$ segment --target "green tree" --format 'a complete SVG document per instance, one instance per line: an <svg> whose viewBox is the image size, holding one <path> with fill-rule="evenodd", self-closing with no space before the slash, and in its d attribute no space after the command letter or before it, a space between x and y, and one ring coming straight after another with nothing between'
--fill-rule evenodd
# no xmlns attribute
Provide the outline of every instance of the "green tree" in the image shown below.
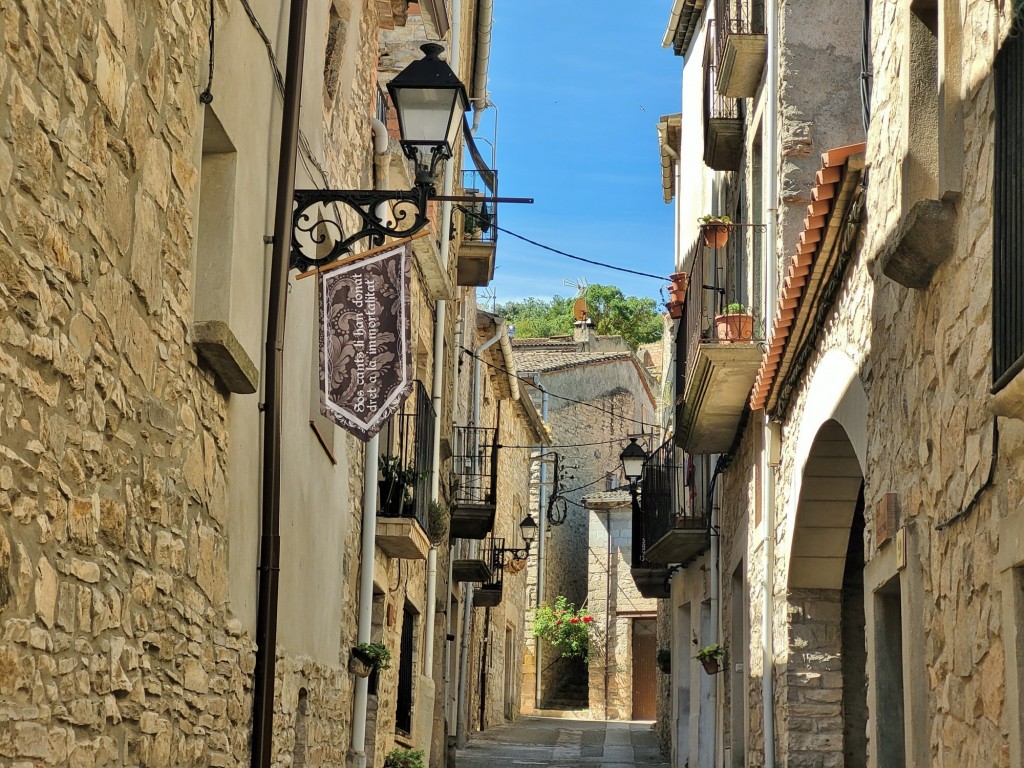
<svg viewBox="0 0 1024 768"><path fill-rule="evenodd" d="M594 324L596 333L603 335L621 335L633 349L641 344L656 341L662 337L662 321L655 300L647 297L625 296L620 289L614 286L595 284L587 287L584 294L588 307L589 315ZM516 336L524 338L547 338L560 335L570 335L573 330L572 310L574 299L556 296L549 300L532 297L523 300L507 302L496 306L495 311L516 327Z"/></svg>

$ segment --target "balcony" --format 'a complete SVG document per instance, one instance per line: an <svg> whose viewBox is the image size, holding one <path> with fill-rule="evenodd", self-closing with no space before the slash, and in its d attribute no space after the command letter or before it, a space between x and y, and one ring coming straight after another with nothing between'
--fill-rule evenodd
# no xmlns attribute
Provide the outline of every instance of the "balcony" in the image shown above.
<svg viewBox="0 0 1024 768"><path fill-rule="evenodd" d="M738 102L734 99L721 95L717 86L719 69L718 52L716 47L715 26L712 22L708 27L704 57L704 100L703 107L704 129L704 162L710 169L722 171L735 171L739 170L743 146L743 124Z"/></svg>
<svg viewBox="0 0 1024 768"><path fill-rule="evenodd" d="M764 325L760 307L750 307L746 289L748 248L756 253L762 252L765 225L728 224L728 242L717 249L704 244L703 237L714 225L702 226L702 238L694 249L685 303L676 338L676 439L678 446L693 454L725 453L731 447L761 360L760 342L764 340Z"/></svg>
<svg viewBox="0 0 1024 768"><path fill-rule="evenodd" d="M461 545L460 550L452 562L452 581L458 583L474 582L479 583L490 583L494 577L495 542L493 538L484 544L476 541L466 542Z"/></svg>
<svg viewBox="0 0 1024 768"><path fill-rule="evenodd" d="M667 597L668 564L685 565L710 548L710 525L704 502L704 494L698 491L691 458L685 468L678 465L675 460L676 449L671 441L666 441L650 455L645 465L640 492L640 521L634 520L634 536L638 536L639 546L634 546L631 572L642 594L651 597ZM646 594L644 588L659 594Z"/></svg>
<svg viewBox="0 0 1024 768"><path fill-rule="evenodd" d="M452 471L449 484L451 504L450 538L483 539L493 530L496 508L497 464L498 455L497 432L496 428L458 427L454 431L454 453L452 457Z"/></svg>
<svg viewBox="0 0 1024 768"><path fill-rule="evenodd" d="M496 206L482 201L478 203L465 203L462 218L462 236L457 269L457 285L483 287L490 283L494 275L496 243L498 232L496 225ZM496 171L490 171L491 179L484 179L481 171L467 170L463 172L463 195L483 197L496 196Z"/></svg>
<svg viewBox="0 0 1024 768"><path fill-rule="evenodd" d="M736 99L754 97L760 84L766 61L767 39L765 31L764 6L762 0L726 0L719 4L716 14L719 21L718 77L716 85L717 93L724 97Z"/></svg>
<svg viewBox="0 0 1024 768"><path fill-rule="evenodd" d="M376 526L376 542L388 557L415 560L426 560L430 545L428 530L433 437L435 418L431 399L422 383L416 381L413 396L407 398L400 412L383 431L381 444L384 449L379 460L378 491L379 509Z"/></svg>
<svg viewBox="0 0 1024 768"><path fill-rule="evenodd" d="M490 548L491 562L491 578L473 591L473 607L495 607L500 604L503 596L503 583L504 571L500 553L505 547L505 539L492 539Z"/></svg>

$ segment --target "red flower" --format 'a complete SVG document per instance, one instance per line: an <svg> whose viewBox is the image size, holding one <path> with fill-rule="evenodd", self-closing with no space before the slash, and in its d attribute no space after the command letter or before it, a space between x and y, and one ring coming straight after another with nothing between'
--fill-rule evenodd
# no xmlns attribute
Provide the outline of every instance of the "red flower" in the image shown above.
<svg viewBox="0 0 1024 768"><path fill-rule="evenodd" d="M556 626L558 626L562 624L562 622L561 620L557 620L555 623Z"/></svg>
<svg viewBox="0 0 1024 768"><path fill-rule="evenodd" d="M578 624L580 620L579 618L575 617L574 617L570 619L570 623L573 624Z"/></svg>
<svg viewBox="0 0 1024 768"><path fill-rule="evenodd" d="M589 615L587 615L582 618L583 623L589 623L593 621L593 616Z"/></svg>

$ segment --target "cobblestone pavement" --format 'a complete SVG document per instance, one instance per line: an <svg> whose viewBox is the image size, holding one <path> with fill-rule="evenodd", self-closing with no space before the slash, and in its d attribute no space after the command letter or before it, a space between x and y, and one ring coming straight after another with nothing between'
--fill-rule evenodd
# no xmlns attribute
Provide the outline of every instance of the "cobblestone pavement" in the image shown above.
<svg viewBox="0 0 1024 768"><path fill-rule="evenodd" d="M599 766L603 768L632 768L636 766L667 766L668 762L658 751L656 735L649 722L614 722L533 717L524 717L517 722L493 728L473 736L464 748L456 752L456 768L508 768Z"/></svg>

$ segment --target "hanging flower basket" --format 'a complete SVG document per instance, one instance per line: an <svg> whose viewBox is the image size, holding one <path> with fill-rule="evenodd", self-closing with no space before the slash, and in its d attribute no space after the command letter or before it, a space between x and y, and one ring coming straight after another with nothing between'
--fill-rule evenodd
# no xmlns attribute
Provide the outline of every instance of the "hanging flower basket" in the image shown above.
<svg viewBox="0 0 1024 768"><path fill-rule="evenodd" d="M719 673L721 670L720 665L725 653L725 649L717 643L712 643L699 649L694 657L699 661L707 674L712 675Z"/></svg>
<svg viewBox="0 0 1024 768"><path fill-rule="evenodd" d="M697 220L701 226L701 233L705 246L711 248L716 249L724 247L728 241L731 219L727 216L718 216L706 215Z"/></svg>

